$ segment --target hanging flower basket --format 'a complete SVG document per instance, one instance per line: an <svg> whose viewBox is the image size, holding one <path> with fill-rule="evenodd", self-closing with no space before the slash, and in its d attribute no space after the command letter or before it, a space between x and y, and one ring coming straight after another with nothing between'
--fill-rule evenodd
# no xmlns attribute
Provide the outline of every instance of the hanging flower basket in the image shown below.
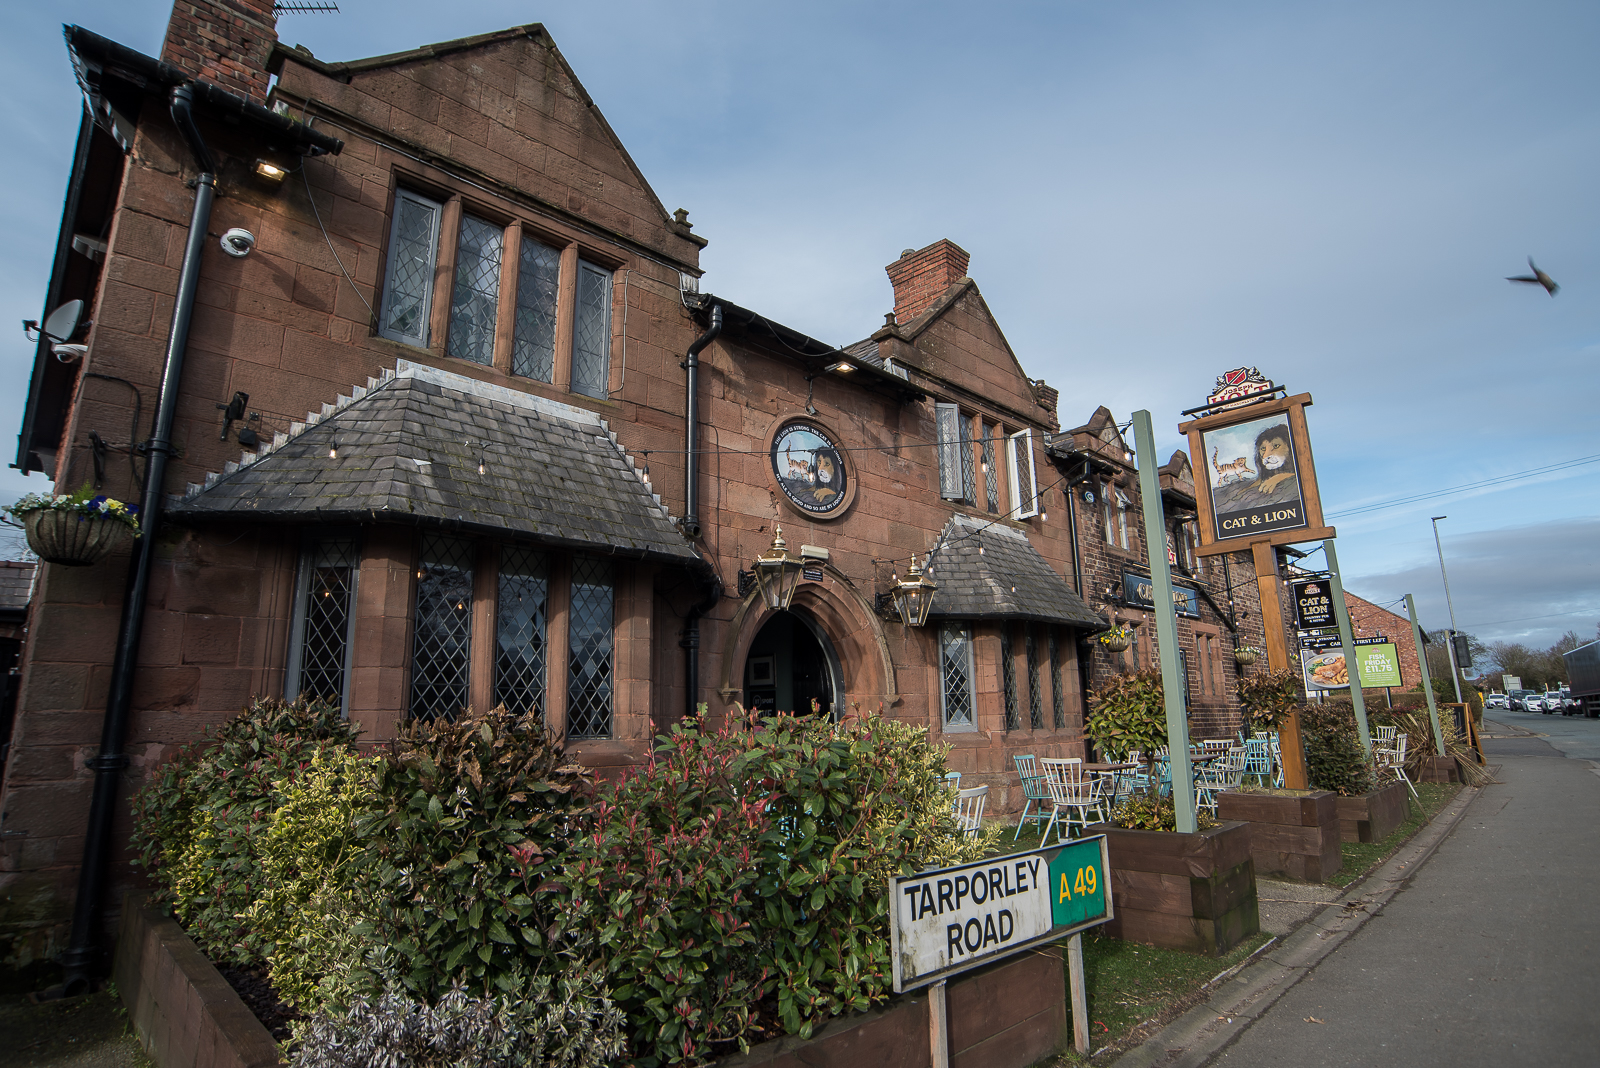
<svg viewBox="0 0 1600 1068"><path fill-rule="evenodd" d="M93 496L87 488L72 495L29 495L5 510L24 525L29 548L47 562L69 566L87 566L96 563L140 533L136 507L101 495Z"/></svg>
<svg viewBox="0 0 1600 1068"><path fill-rule="evenodd" d="M1099 634L1097 640L1108 651L1114 653L1120 653L1131 647L1132 629L1125 625L1117 625Z"/></svg>
<svg viewBox="0 0 1600 1068"><path fill-rule="evenodd" d="M1246 646L1242 646L1234 648L1234 655L1237 663L1242 666L1247 666L1253 664L1258 658L1258 651L1252 647Z"/></svg>

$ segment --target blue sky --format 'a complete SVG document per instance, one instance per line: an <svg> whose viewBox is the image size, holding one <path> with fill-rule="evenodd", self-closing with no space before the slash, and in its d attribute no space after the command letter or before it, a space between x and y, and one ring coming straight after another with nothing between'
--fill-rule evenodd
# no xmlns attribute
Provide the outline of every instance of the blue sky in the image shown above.
<svg viewBox="0 0 1600 1068"><path fill-rule="evenodd" d="M1429 516L1439 515L1458 623L1483 638L1547 644L1568 628L1593 638L1600 613L1600 461L1540 475L1518 474L1600 454L1600 247L1595 240L1600 214L1600 5L1589 3L1075 3L764 3L452 4L341 0L341 15L284 15L279 36L329 59L352 58L542 20L669 209L684 207L706 238L706 287L809 334L843 344L867 335L893 303L884 267L903 250L948 237L972 253L970 270L1028 372L1060 388L1063 426L1079 425L1102 403L1122 420L1139 407L1153 411L1162 455L1178 447L1179 412L1201 402L1218 373L1245 363L1316 400L1308 415L1320 484L1350 589L1380 603L1414 592L1427 627L1447 622ZM85 1L8 10L0 64L9 194L0 205L0 322L39 317L80 102L58 27L70 21L154 54L171 6L164 0ZM8 442L19 425L31 350L18 329L0 349L13 389L0 391L0 424ZM1558 297L1504 281L1531 256L1563 285ZM1507 476L1503 484L1341 517L1340 512ZM47 485L6 472L0 496Z"/></svg>

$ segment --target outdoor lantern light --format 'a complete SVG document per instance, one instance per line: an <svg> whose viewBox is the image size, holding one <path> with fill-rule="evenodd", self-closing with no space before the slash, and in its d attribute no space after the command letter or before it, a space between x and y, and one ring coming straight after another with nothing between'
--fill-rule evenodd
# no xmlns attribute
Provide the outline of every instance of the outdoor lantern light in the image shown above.
<svg viewBox="0 0 1600 1068"><path fill-rule="evenodd" d="M893 591L894 601L904 625L919 627L925 625L931 606L933 594L937 588L936 584L924 575L913 554L906 578L896 582Z"/></svg>
<svg viewBox="0 0 1600 1068"><path fill-rule="evenodd" d="M770 548L754 561L753 569L765 607L775 611L788 610L805 564L802 559L789 554L779 526L777 526Z"/></svg>

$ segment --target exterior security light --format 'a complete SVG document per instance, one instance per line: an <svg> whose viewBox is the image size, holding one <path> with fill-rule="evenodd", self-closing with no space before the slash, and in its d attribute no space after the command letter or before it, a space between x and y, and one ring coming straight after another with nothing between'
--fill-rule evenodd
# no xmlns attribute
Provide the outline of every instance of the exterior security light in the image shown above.
<svg viewBox="0 0 1600 1068"><path fill-rule="evenodd" d="M788 610L804 568L804 560L789 554L779 526L775 528L774 538L769 549L756 559L752 568L756 578L764 605L773 611Z"/></svg>
<svg viewBox="0 0 1600 1068"><path fill-rule="evenodd" d="M932 597L938 586L924 575L913 554L906 578L896 582L893 592L894 601L904 625L918 627L925 625L931 607Z"/></svg>
<svg viewBox="0 0 1600 1068"><path fill-rule="evenodd" d="M829 365L825 368L825 372L832 373L848 374L856 369L855 365L846 361L839 361Z"/></svg>
<svg viewBox="0 0 1600 1068"><path fill-rule="evenodd" d="M285 169L265 159L259 159L255 162L254 171L257 176L265 180L273 182L281 182L287 173Z"/></svg>

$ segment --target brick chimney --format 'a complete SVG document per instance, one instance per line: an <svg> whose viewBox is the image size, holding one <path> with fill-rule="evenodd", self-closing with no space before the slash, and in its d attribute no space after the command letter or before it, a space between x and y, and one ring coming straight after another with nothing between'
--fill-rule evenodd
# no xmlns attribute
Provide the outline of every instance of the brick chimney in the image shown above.
<svg viewBox="0 0 1600 1068"><path fill-rule="evenodd" d="M953 284L965 277L970 258L970 254L945 238L919 250L906 250L897 261L886 268L895 293L895 318L901 324L907 323L926 310Z"/></svg>
<svg viewBox="0 0 1600 1068"><path fill-rule="evenodd" d="M160 59L207 81L264 105L270 83L266 65L277 39L274 0L175 0Z"/></svg>

